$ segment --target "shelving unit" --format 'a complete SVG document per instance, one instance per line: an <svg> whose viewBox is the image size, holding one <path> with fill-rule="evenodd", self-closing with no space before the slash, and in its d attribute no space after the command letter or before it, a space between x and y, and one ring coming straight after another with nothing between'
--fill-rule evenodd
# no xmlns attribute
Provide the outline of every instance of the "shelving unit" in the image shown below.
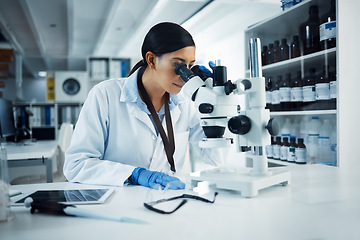
<svg viewBox="0 0 360 240"><path fill-rule="evenodd" d="M319 10L320 17L330 9L330 0L308 0L294 6L282 12L271 18L267 19L249 27L245 33L245 43L249 42L250 38L260 38L262 46L268 45L276 40L287 39L287 43L290 45L294 35L299 35L299 25L308 19L308 13L310 5L317 5ZM276 79L278 75L282 75L284 79L285 75L290 73L293 79L300 70L302 78L306 76L310 68L316 68L317 75L321 73L324 65L328 65L338 72L338 49L336 48L329 49L274 63L262 67L264 77L272 77ZM297 120L301 119L305 116L319 116L320 120L327 118L333 123L337 133L339 129L338 116L339 105L337 100L336 110L322 110L300 111L285 111L271 112L270 115L278 118L281 122L286 118L293 120ZM285 164L285 162L276 160L269 161L280 164ZM249 53L246 53L246 62L249 58ZM247 75L249 76L249 69L245 69ZM337 75L337 84L339 84L339 75ZM339 159L339 153L337 150L337 160ZM336 165L340 164L338 160ZM338 136L337 143L339 138Z"/></svg>
<svg viewBox="0 0 360 240"><path fill-rule="evenodd" d="M102 81L106 79L113 78L117 78L126 77L126 76L130 70L130 59L125 58L109 57L90 57L88 61L88 65L89 79L91 81Z"/></svg>
<svg viewBox="0 0 360 240"><path fill-rule="evenodd" d="M83 103L79 103L71 102L68 103L64 102L54 102L34 103L23 102L19 103L13 103L13 106L16 110L17 119L15 120L21 119L21 121L29 121L28 125L30 129L33 134L33 138L41 138L45 135L44 137L52 139L56 139L58 135L58 131L60 127L63 122L69 122L75 125L81 109ZM30 114L33 116L27 116Z"/></svg>

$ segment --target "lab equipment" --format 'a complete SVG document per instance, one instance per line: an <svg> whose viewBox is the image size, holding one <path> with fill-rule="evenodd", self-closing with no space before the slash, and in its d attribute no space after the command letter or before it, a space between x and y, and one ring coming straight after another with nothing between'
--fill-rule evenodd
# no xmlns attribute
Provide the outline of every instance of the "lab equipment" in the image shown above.
<svg viewBox="0 0 360 240"><path fill-rule="evenodd" d="M132 174L132 182L133 184L137 184L148 187L153 188L153 187L158 185L159 183L163 190L169 183L169 189L174 189L172 190L180 189L184 189L185 187L185 183L181 182L178 178L170 176L161 172L145 170L147 169L139 167L135 168Z"/></svg>
<svg viewBox="0 0 360 240"><path fill-rule="evenodd" d="M68 205L56 202L48 201L44 201L34 200L30 197L26 198L24 203L25 207L30 208L30 212L33 214L37 211L41 213L77 217L92 218L111 221L131 223L143 224L147 222L137 219L133 218L125 217L110 215L98 212L86 210L87 209L80 209L73 205Z"/></svg>
<svg viewBox="0 0 360 240"><path fill-rule="evenodd" d="M218 192L214 192L214 196L213 200L209 200L205 198L199 196L187 194L182 194L182 195L169 198L165 199L161 199L159 200L146 203L144 203L144 207L152 211L163 214L170 214L175 212L176 211L186 203L187 203L187 200L185 199L191 199L201 201L207 203L214 203L217 195L218 195ZM155 205L166 202L177 200L178 199L183 199L178 206L174 209L170 211L167 211L160 209L154 207Z"/></svg>
<svg viewBox="0 0 360 240"><path fill-rule="evenodd" d="M200 121L206 136L200 143L200 147L208 148L227 147L232 143L232 139L223 137L226 127L236 136L237 144L237 151L242 152L251 152L247 157L253 161L253 169L246 168L234 171L225 169L208 170L200 173L195 173L190 175L192 186L201 181L208 181L220 188L239 190L244 197L252 197L258 195L258 190L272 186L280 183L284 185L290 182L290 172L286 169L280 168L268 170L267 159L265 153L265 146L270 144L270 135L276 135L279 127L275 119L270 119L269 109L265 109L266 104L265 97L265 80L262 76L261 65L260 39L250 39L250 78L237 80L233 83L227 79L226 67L221 65L219 60L213 70L213 78L208 78L204 83L201 78L196 76L182 63L176 66L175 71L186 83L183 88L184 93L192 99L199 111ZM245 94L249 99L249 109L245 110L241 109L238 103L238 95Z"/></svg>

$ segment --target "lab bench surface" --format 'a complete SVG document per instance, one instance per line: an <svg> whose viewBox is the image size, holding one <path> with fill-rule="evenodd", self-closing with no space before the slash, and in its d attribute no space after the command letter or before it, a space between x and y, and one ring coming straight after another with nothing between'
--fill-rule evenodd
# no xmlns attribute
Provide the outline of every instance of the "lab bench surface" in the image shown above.
<svg viewBox="0 0 360 240"><path fill-rule="evenodd" d="M241 197L238 192L220 189L215 204L210 204L198 201L190 200L174 214L164 215L150 211L143 206L144 202L149 201L151 195L162 194L158 191L139 186L116 187L115 192L104 204L94 205L83 205L78 207L104 213L135 218L143 220L148 224L135 224L93 219L37 214L30 214L29 209L22 207L12 207L13 218L7 222L0 223L0 239L10 240L15 239L97 239L203 239L308 239L360 239L360 174L357 173L358 167L347 170L321 165L308 165L304 166L289 166L292 175L291 184L286 186L275 186L261 191L257 197L251 198ZM24 192L32 190L51 189L96 188L100 186L69 183L50 183L46 184L12 186L12 189L18 189ZM184 193L194 193L190 190L178 190L168 192L174 195L180 195ZM211 195L205 195L210 199Z"/></svg>

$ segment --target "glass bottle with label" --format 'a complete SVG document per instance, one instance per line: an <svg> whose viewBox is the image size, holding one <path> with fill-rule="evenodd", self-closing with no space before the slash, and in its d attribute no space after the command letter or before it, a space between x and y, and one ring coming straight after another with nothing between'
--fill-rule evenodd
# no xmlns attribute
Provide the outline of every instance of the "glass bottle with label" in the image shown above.
<svg viewBox="0 0 360 240"><path fill-rule="evenodd" d="M312 117L309 123L308 129L307 150L309 158L309 163L313 164L317 162L318 154L318 139L321 126L321 122L317 116L312 116Z"/></svg>
<svg viewBox="0 0 360 240"><path fill-rule="evenodd" d="M280 74L277 78L277 79L273 85L272 92L271 91L272 101L272 110L275 111L280 111L280 97L279 84L280 84L282 80L282 76Z"/></svg>
<svg viewBox="0 0 360 240"><path fill-rule="evenodd" d="M273 52L274 44L272 43L270 43L267 51L267 57L266 55L267 64L272 64L273 62Z"/></svg>
<svg viewBox="0 0 360 240"><path fill-rule="evenodd" d="M306 147L304 143L304 139L302 138L298 138L298 143L296 148L295 149L295 162L299 164L306 164L306 155L307 155L306 151Z"/></svg>
<svg viewBox="0 0 360 240"><path fill-rule="evenodd" d="M274 138L275 137L271 136L271 145L267 145L266 148L266 154L267 158L272 159L273 159L273 147L275 144Z"/></svg>
<svg viewBox="0 0 360 240"><path fill-rule="evenodd" d="M323 71L321 75L317 78L316 87L316 105L318 110L325 110L330 108L330 82L328 76L328 66L323 66Z"/></svg>
<svg viewBox="0 0 360 240"><path fill-rule="evenodd" d="M315 86L316 82L316 69L314 68L310 68L309 73L310 74L306 77L305 78L303 84L303 109L306 110L315 110L316 108L316 90Z"/></svg>
<svg viewBox="0 0 360 240"><path fill-rule="evenodd" d="M293 38L293 40L291 44L291 58L295 58L300 56L301 55L300 52L300 48L299 37L298 35L294 35Z"/></svg>
<svg viewBox="0 0 360 240"><path fill-rule="evenodd" d="M278 160L280 160L280 150L282 145L281 138L279 135L277 138L276 136L276 140L274 145L273 146L273 159Z"/></svg>
<svg viewBox="0 0 360 240"><path fill-rule="evenodd" d="M280 94L280 105L281 111L289 111L291 110L290 106L291 102L291 75L289 72L280 84L279 90Z"/></svg>
<svg viewBox="0 0 360 240"><path fill-rule="evenodd" d="M296 145L297 147L296 142L296 138L292 138L291 136L290 140L289 149L288 147L287 161L290 162L295 162L296 157L295 153Z"/></svg>
<svg viewBox="0 0 360 240"><path fill-rule="evenodd" d="M303 85L301 75L301 71L297 71L297 76L292 80L291 85L291 108L293 111L297 111L302 110L303 100L303 88L302 90Z"/></svg>
<svg viewBox="0 0 360 240"><path fill-rule="evenodd" d="M287 156L289 149L290 144L289 143L288 137L284 137L283 139L283 143L280 149L280 160L285 161L287 161L288 157Z"/></svg>
<svg viewBox="0 0 360 240"><path fill-rule="evenodd" d="M299 26L299 32L302 49L303 55L311 54L320 50L320 35L319 30L320 20L318 14L318 6L316 5L312 5L309 9L309 16L308 20L303 23Z"/></svg>
<svg viewBox="0 0 360 240"><path fill-rule="evenodd" d="M329 109L336 109L337 101L337 79L336 68L333 72L329 74L330 80L330 104Z"/></svg>
<svg viewBox="0 0 360 240"><path fill-rule="evenodd" d="M274 40L273 55L273 63L279 62L280 60L280 47L279 42L277 39L275 42Z"/></svg>
<svg viewBox="0 0 360 240"><path fill-rule="evenodd" d="M287 38L286 40L285 38L281 40L280 51L280 61L286 60L289 59L289 45L287 43Z"/></svg>
<svg viewBox="0 0 360 240"><path fill-rule="evenodd" d="M336 47L336 0L330 0L330 4L331 6L329 11L320 17L320 25L319 29L320 35L320 45L322 50L331 48Z"/></svg>

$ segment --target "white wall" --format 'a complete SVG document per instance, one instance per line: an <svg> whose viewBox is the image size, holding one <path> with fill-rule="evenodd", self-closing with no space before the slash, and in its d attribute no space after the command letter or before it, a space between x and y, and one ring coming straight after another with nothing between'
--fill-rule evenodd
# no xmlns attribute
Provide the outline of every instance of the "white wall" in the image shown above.
<svg viewBox="0 0 360 240"><path fill-rule="evenodd" d="M339 162L340 167L349 170L355 166L359 166L360 158L358 150L359 146L359 142L360 130L359 126L360 110L360 99L359 95L360 91L359 70L358 72L359 64L360 49L359 46L360 32L352 27L356 25L356 19L358 18L360 6L360 1L352 1L338 0L338 22L337 20L338 28L338 76L339 80L338 89L339 103L338 126L339 131L338 140Z"/></svg>

